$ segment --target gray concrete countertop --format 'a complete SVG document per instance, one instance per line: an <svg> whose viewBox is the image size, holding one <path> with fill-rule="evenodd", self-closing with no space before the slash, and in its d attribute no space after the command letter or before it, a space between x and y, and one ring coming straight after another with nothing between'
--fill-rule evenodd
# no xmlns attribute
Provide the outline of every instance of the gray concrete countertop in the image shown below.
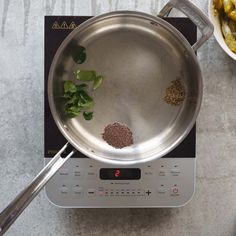
<svg viewBox="0 0 236 236"><path fill-rule="evenodd" d="M236 62L229 58L221 49L213 37L197 52L204 79L204 96L200 114L197 121L197 169L196 192L191 202L186 206L174 209L59 209L50 204L46 198L44 192L41 192L6 234L10 236L47 235L144 235L171 236L175 235L188 236L236 236L236 120ZM44 29L44 15L97 15L104 12L119 9L136 9L155 14L159 11L166 1L148 0L26 0L0 0L0 96L1 100L0 113L0 141L1 145L0 162L0 211L28 183L30 182L43 166L43 93ZM194 2L204 11L207 12L207 0L198 0Z"/></svg>

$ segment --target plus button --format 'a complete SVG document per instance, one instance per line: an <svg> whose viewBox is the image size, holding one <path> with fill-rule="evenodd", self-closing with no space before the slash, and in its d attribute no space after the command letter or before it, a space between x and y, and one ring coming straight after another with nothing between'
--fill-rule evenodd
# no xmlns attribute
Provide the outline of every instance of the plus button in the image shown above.
<svg viewBox="0 0 236 236"><path fill-rule="evenodd" d="M149 190L145 192L147 193L146 194L149 196L151 193L151 191Z"/></svg>

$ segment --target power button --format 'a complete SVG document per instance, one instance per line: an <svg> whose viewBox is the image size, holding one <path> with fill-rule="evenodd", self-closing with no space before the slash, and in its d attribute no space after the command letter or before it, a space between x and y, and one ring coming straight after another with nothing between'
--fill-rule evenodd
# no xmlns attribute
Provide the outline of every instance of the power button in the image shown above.
<svg viewBox="0 0 236 236"><path fill-rule="evenodd" d="M179 196L179 188L176 186L175 186L171 188L170 195L173 196Z"/></svg>

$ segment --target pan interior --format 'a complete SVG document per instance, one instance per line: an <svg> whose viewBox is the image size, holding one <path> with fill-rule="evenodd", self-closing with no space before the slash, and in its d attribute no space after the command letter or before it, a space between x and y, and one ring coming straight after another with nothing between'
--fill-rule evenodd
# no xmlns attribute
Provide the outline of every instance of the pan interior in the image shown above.
<svg viewBox="0 0 236 236"><path fill-rule="evenodd" d="M191 121L196 110L196 106L199 93L198 79L192 79L199 76L196 72L194 60L190 57L182 41L163 26L153 23L149 20L132 16L122 17L117 16L95 22L74 32L73 37L67 39L59 54L53 73L52 82L53 106L60 121L58 126L66 127L65 134L73 144L81 150L91 151L100 157L123 160L129 160L146 157L152 155L158 155L177 140L184 132ZM63 102L61 98L63 91L63 82L67 80L74 80L73 72L78 68L83 69L94 70L105 78L101 86L95 91L91 93L95 101L94 112L94 118L90 121L85 121L82 116L69 120L64 113ZM105 126L115 122L124 123L133 131L134 145L120 150L115 149L104 142L101 135ZM164 100L166 89L175 79L181 79L186 91L187 97L181 106L168 105ZM84 64L78 65L74 63L68 52L72 42L86 47L87 58ZM196 74L192 75L194 70Z"/></svg>

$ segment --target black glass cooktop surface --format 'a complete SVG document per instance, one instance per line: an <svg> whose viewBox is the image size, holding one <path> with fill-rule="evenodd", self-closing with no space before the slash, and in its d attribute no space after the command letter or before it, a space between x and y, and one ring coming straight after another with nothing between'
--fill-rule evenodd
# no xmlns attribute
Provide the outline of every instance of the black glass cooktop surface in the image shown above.
<svg viewBox="0 0 236 236"><path fill-rule="evenodd" d="M44 111L44 153L45 157L53 157L61 148L67 141L60 132L55 123L51 114L47 98L47 84L49 71L51 63L56 52L61 43L65 38L72 30L91 17L87 16L45 16L45 48L44 81L45 87L44 102L45 106ZM174 157L178 158L182 158L195 157L196 135L196 127L195 125L189 134L181 144L172 151L162 158ZM197 38L197 31L196 27L189 19L185 18L166 18L165 20L171 24L175 27L184 35L191 45L195 43ZM73 157L86 158L82 153L76 152Z"/></svg>

